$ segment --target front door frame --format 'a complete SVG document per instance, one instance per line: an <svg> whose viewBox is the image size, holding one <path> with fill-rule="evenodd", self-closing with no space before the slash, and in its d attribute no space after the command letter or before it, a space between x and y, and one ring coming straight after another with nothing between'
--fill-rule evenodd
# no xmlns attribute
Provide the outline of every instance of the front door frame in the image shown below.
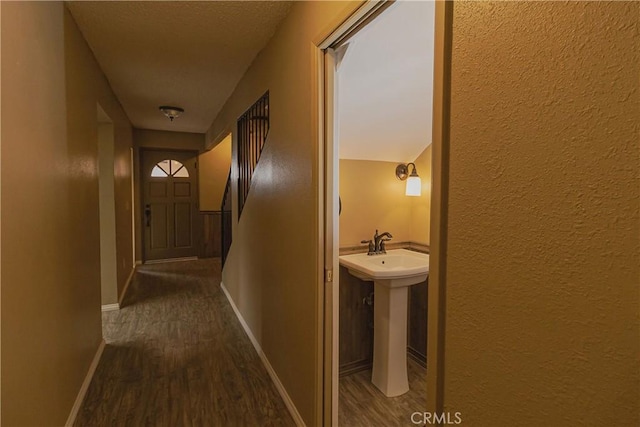
<svg viewBox="0 0 640 427"><path fill-rule="evenodd" d="M147 260L146 239L147 230L145 224L145 217L144 213L145 205L145 187L144 189L145 177L143 176L144 170L144 165L145 153L152 152L165 152L186 153L193 154L196 160L195 177L194 177L197 196L196 209L198 219L200 218L199 211L199 199L200 195L199 176L199 156L200 152L198 150L188 149L184 150L171 148L153 148L141 147L139 152L138 165L138 169L140 172L139 186L140 190L139 194L140 214L139 224L141 231L141 251L142 263L153 262L161 262L166 260ZM193 238L199 254L199 249L201 245L201 226L200 221L194 221L193 232Z"/></svg>
<svg viewBox="0 0 640 427"><path fill-rule="evenodd" d="M323 328L318 356L322 363L322 381L321 412L324 426L338 426L338 384L339 380L338 363L339 330L338 307L339 266L338 261L338 174L337 143L334 137L335 101L335 53L332 48L366 23L389 2L383 0L366 2L319 44L316 51L319 125L318 129L319 165L320 172L318 198L319 214L319 229L324 237L321 241L318 261L320 281L318 287L321 296L318 312ZM448 213L449 139L453 2L436 0L435 9L433 129L432 140L432 176L430 242L430 271L428 297L427 378L427 412L442 413L444 406L444 362L447 223Z"/></svg>

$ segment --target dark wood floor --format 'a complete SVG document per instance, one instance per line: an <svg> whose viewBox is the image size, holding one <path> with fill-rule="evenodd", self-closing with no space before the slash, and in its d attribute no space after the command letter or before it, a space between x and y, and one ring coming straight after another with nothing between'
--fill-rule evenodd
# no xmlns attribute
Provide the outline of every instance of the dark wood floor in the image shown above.
<svg viewBox="0 0 640 427"><path fill-rule="evenodd" d="M267 372L239 323L220 288L220 262L218 258L193 261L140 266L130 287L121 310L103 313L105 350L76 420L75 426L294 426L293 421Z"/></svg>
<svg viewBox="0 0 640 427"><path fill-rule="evenodd" d="M411 419L411 413L426 411L426 369L409 358L408 363L408 372L410 391L402 396L388 398L371 383L371 369L362 371L340 378L339 387L339 427L395 427L416 426Z"/></svg>

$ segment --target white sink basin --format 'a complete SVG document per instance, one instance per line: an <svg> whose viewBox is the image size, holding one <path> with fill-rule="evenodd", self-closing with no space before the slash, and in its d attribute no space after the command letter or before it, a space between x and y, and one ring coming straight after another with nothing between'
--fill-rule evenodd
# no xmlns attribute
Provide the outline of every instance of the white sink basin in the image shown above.
<svg viewBox="0 0 640 427"><path fill-rule="evenodd" d="M386 254L376 255L368 255L364 253L339 256L339 263L347 268L352 275L366 281L379 281L384 285L391 287L397 287L408 286L422 282L426 280L429 270L429 255L404 249L389 250Z"/></svg>

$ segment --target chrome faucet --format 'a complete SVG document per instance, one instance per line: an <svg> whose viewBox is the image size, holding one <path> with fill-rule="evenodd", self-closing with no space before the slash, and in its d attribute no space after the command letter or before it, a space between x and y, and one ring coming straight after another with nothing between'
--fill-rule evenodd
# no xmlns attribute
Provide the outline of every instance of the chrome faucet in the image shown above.
<svg viewBox="0 0 640 427"><path fill-rule="evenodd" d="M382 254L386 253L385 242L390 240L393 236L389 232L385 232L379 235L377 228L372 240L362 240L361 243L368 244L368 255Z"/></svg>

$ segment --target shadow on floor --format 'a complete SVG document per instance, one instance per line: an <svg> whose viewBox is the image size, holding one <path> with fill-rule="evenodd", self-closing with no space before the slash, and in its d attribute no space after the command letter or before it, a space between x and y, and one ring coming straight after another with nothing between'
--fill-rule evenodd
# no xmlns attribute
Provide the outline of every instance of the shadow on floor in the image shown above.
<svg viewBox="0 0 640 427"><path fill-rule="evenodd" d="M157 264L140 267L125 299L126 303L121 310L103 313L103 327L106 347L75 423L76 426L276 426L293 426L293 421L263 365L220 289L220 263L214 259L165 264Z"/></svg>

